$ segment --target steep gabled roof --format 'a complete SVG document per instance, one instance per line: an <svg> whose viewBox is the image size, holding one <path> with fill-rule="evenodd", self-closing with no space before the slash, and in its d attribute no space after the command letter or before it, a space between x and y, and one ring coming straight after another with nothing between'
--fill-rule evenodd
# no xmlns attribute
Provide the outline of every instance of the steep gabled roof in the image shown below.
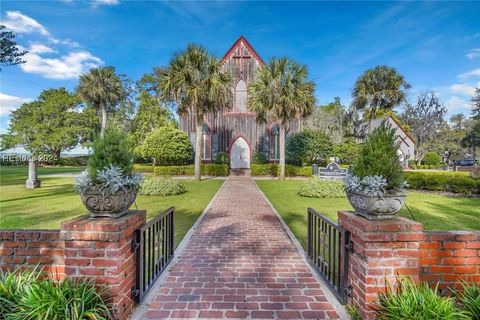
<svg viewBox="0 0 480 320"><path fill-rule="evenodd" d="M231 47L225 55L222 60L222 64L230 58L230 57L238 46L243 43L245 46L253 56L260 64L261 66L265 65L264 61L262 59L249 43L243 35L241 35L238 39Z"/></svg>
<svg viewBox="0 0 480 320"><path fill-rule="evenodd" d="M394 117L390 116L388 116L398 127L413 143L414 144L416 144L415 140L410 136L411 135L407 133L401 125Z"/></svg>

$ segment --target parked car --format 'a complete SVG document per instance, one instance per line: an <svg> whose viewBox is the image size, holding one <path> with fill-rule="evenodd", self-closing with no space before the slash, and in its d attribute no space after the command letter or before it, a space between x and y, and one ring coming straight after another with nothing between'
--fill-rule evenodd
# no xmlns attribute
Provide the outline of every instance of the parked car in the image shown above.
<svg viewBox="0 0 480 320"><path fill-rule="evenodd" d="M477 164L477 161L473 159L464 159L462 160L458 160L454 162L454 165L457 166L473 166Z"/></svg>

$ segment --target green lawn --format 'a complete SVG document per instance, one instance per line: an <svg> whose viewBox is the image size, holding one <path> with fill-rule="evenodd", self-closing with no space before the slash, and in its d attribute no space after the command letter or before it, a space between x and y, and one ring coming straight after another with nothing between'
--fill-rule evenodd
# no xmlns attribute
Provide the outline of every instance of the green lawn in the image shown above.
<svg viewBox="0 0 480 320"><path fill-rule="evenodd" d="M292 180L282 181L260 180L256 183L269 199L300 242L306 248L307 238L307 208L311 207L335 221L337 220L337 210L353 210L346 198L306 198L298 196L297 191L302 181ZM480 230L480 199L474 198L451 197L427 193L415 192L409 192L406 203L414 215L416 220L423 223L426 230ZM411 215L403 208L400 215L411 219Z"/></svg>
<svg viewBox="0 0 480 320"><path fill-rule="evenodd" d="M86 213L86 210L81 201L79 196L73 189L74 177L56 177L40 176L42 183L42 187L38 189L26 189L24 184L28 169L21 167L1 167L0 180L0 229L54 229L59 228L61 222ZM149 220L169 207L174 206L176 210L175 215L175 241L177 245L197 219L224 181L218 180L206 180L199 182L191 180L184 180L187 192L181 195L167 197L155 196L138 196L136 202L138 208L147 210ZM82 170L81 168L40 168L39 174L78 172Z"/></svg>

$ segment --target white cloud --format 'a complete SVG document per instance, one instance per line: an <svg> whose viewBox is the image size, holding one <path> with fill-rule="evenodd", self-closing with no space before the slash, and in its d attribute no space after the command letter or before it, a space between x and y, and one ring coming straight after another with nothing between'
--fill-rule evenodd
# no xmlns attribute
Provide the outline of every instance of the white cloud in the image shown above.
<svg viewBox="0 0 480 320"><path fill-rule="evenodd" d="M73 47L77 47L80 45L78 43L69 39L58 39L51 34L45 27L34 19L25 15L18 11L7 11L6 15L6 19L4 19L3 24L9 29L15 32L20 33L39 33L47 38L51 43L56 44L62 44L67 45Z"/></svg>
<svg viewBox="0 0 480 320"><path fill-rule="evenodd" d="M19 107L22 104L26 102L32 101L31 99L27 98L23 98L0 93L0 116L7 115L12 111Z"/></svg>
<svg viewBox="0 0 480 320"><path fill-rule="evenodd" d="M465 95L471 96L474 94L475 90L475 86L470 84L460 83L456 83L458 84L454 84L449 87L449 90L455 93Z"/></svg>
<svg viewBox="0 0 480 320"><path fill-rule="evenodd" d="M463 73L458 76L459 79L467 79L471 77L480 77L480 68L479 68L477 69L476 69Z"/></svg>
<svg viewBox="0 0 480 320"><path fill-rule="evenodd" d="M119 0L94 0L93 3L94 6L103 5L115 5L119 4Z"/></svg>
<svg viewBox="0 0 480 320"><path fill-rule="evenodd" d="M31 47L27 50L31 53L37 54L46 53L53 53L57 52L57 51L43 44L39 43L33 43L29 46Z"/></svg>
<svg viewBox="0 0 480 320"><path fill-rule="evenodd" d="M38 33L45 37L46 41L49 45L39 42L31 43L28 49L28 53L24 57L25 63L20 66L24 72L38 74L44 77L54 79L69 79L76 78L82 73L87 71L91 68L100 66L104 61L85 50L79 51L73 51L69 50L59 57L58 52L65 52L65 50L59 50L64 46L71 48L80 46L78 43L69 39L58 39L53 35L42 25L35 20L17 11L7 11L4 23L10 30L20 33ZM116 0L101 0L100 2L111 4L115 4ZM46 58L44 54L50 54ZM53 56L51 54L58 54Z"/></svg>
<svg viewBox="0 0 480 320"><path fill-rule="evenodd" d="M58 58L47 58L43 57L38 54L30 52L24 56L26 63L21 65L22 70L29 73L39 74L47 78L58 79L68 79L77 78L82 73L87 71L91 68L97 67L104 63L101 59L93 55L87 51L80 51L78 52L71 52Z"/></svg>
<svg viewBox="0 0 480 320"><path fill-rule="evenodd" d="M49 36L50 34L48 30L42 25L35 20L23 14L18 11L6 11L6 19L4 19L3 24L9 29L18 33L30 33L37 32L45 36Z"/></svg>
<svg viewBox="0 0 480 320"><path fill-rule="evenodd" d="M475 48L477 49L471 49L466 55L467 58L471 60L475 59L479 57L480 57L480 48Z"/></svg>
<svg viewBox="0 0 480 320"><path fill-rule="evenodd" d="M447 107L450 112L457 111L457 112L461 110L470 109L470 106L469 101L458 97L459 96L451 96L449 100L445 103Z"/></svg>

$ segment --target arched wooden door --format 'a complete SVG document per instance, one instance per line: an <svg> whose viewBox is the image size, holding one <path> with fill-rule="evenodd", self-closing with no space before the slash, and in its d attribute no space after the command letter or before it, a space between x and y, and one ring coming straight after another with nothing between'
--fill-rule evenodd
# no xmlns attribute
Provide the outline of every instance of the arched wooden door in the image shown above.
<svg viewBox="0 0 480 320"><path fill-rule="evenodd" d="M230 152L230 168L235 169L246 169L250 168L250 150L249 146L247 142L243 137L238 137L232 145Z"/></svg>

